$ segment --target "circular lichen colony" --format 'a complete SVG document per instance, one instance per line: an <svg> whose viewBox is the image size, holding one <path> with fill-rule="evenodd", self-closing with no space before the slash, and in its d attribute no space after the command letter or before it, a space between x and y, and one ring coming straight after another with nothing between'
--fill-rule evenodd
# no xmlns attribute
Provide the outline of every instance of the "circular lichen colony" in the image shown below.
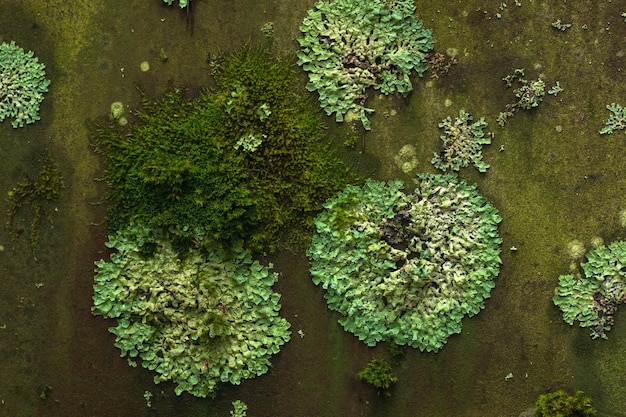
<svg viewBox="0 0 626 417"><path fill-rule="evenodd" d="M96 315L117 319L118 325L109 329L116 337L116 345L132 366L136 366L135 360L140 359L143 367L157 372L154 383L170 380L178 384L175 390L177 394L187 391L196 396L204 397L214 393L220 381L239 384L242 379L251 378L266 373L271 365L269 360L290 337L289 323L278 315L280 295L271 290L278 276L254 260L240 247L233 250L234 255L228 257L214 252L207 255L195 249L179 255L165 240L155 239L149 229L134 227L109 237L108 247L117 249L109 262L97 261L92 311Z"/></svg>
<svg viewBox="0 0 626 417"><path fill-rule="evenodd" d="M418 185L413 193L405 193L401 181L386 183L370 180L362 187L350 186L325 205L326 210L316 218L317 232L307 253L311 263L311 273L314 283L325 288L329 308L342 314L341 325L370 346L386 341L430 351L437 351L445 344L449 336L461 332L461 318L479 313L494 284L493 280L499 273L501 240L496 227L501 220L496 210L471 186L451 175L418 174Z"/></svg>
<svg viewBox="0 0 626 417"><path fill-rule="evenodd" d="M434 41L430 32L414 17L415 9L414 1L402 0L389 1L381 0L364 1L360 0L321 0L308 13L300 29L303 35L298 41L302 49L298 53L298 64L309 73L308 91L318 91L321 106L329 116L335 113L336 121L341 122L347 112L351 110L359 116L366 130L370 130L370 122L366 115L374 110L365 107L366 91L370 86L384 94L397 92L406 95L413 89L409 76L413 70L421 76L427 68L425 52L432 48Z"/></svg>
<svg viewBox="0 0 626 417"><path fill-rule="evenodd" d="M14 119L12 123L13 128L21 127L39 120L39 106L43 99L43 93L47 92L50 81L45 78L45 65L39 62L32 51L27 52L12 42L0 44L0 123L6 118Z"/></svg>
<svg viewBox="0 0 626 417"><path fill-rule="evenodd" d="M590 327L592 339L607 338L606 332L610 330L614 323L613 317L618 305L626 300L626 242L618 241L606 246L601 246L587 253L585 263L581 263L580 267L584 273L584 277L577 274L563 275L559 277L559 283L553 298L554 304L560 308L563 313L563 320L572 326L578 320L580 327Z"/></svg>

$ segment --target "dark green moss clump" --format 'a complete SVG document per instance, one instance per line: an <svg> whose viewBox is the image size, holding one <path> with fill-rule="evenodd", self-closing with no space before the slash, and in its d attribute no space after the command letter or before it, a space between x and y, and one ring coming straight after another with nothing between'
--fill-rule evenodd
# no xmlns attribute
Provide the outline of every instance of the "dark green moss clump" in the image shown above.
<svg viewBox="0 0 626 417"><path fill-rule="evenodd" d="M596 416L596 410L591 406L592 401L591 398L584 396L582 391L576 391L573 395L569 395L565 390L560 390L556 392L540 395L535 405L535 414L539 417L581 417Z"/></svg>
<svg viewBox="0 0 626 417"><path fill-rule="evenodd" d="M46 208L49 202L58 200L63 186L63 182L59 167L51 158L48 153L41 161L41 168L38 174L33 177L26 173L23 174L23 180L16 185L13 189L8 192L8 197L7 221L6 226L12 239L16 239L24 230L16 221L18 214L30 210L32 214L30 240L33 251L38 246L42 222L46 213Z"/></svg>
<svg viewBox="0 0 626 417"><path fill-rule="evenodd" d="M184 100L184 90L174 90L155 103L145 98L143 108L138 114L139 121L126 132L112 128L100 131L97 140L97 148L106 155L107 173L106 178L112 188L109 195L112 205L108 213L107 224L111 233L133 223L139 223L211 245L243 239L251 249L268 253L279 247L302 243L311 234L314 214L320 210L324 201L334 195L346 183L346 169L323 142L325 130L320 114L295 89L297 81L292 65L275 60L266 53L248 48L227 59L216 76L217 89L206 92L193 101Z"/></svg>
<svg viewBox="0 0 626 417"><path fill-rule="evenodd" d="M385 359L372 359L362 371L357 374L360 380L382 391L386 396L390 396L389 389L390 387L397 382L397 378L394 374L391 366Z"/></svg>

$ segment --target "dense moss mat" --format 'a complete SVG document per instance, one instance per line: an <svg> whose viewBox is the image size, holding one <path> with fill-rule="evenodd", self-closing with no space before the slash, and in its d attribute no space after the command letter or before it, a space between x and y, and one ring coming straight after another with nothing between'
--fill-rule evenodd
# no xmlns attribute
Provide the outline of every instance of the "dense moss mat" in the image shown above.
<svg viewBox="0 0 626 417"><path fill-rule="evenodd" d="M183 90L174 90L155 102L144 97L143 107L130 129L118 128L101 129L96 136L96 147L105 155L107 183L113 188L109 196L112 204L107 220L108 229L115 231L135 222L168 231L178 238L193 238L209 247L225 245L242 238L251 249L262 253L273 252L279 247L292 247L305 244L312 232L312 217L347 181L347 170L325 142L325 128L318 112L300 91L294 92L297 78L290 63L277 61L270 53L249 46L227 58L215 68L217 88L190 101L185 99Z"/></svg>

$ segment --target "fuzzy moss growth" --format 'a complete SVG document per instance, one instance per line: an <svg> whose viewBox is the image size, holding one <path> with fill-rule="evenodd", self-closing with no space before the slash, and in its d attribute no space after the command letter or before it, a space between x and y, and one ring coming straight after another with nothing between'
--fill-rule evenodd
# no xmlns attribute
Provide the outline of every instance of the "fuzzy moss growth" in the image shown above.
<svg viewBox="0 0 626 417"><path fill-rule="evenodd" d="M267 373L271 365L269 360L290 338L289 323L279 316L279 295L271 290L278 276L251 258L241 246L235 247L231 255L215 252L205 254L197 249L192 249L179 254L166 240L159 239L147 228L137 226L110 236L107 246L116 250L111 256L110 262L97 261L92 311L94 315L117 319L117 326L108 329L116 336L115 344L133 367L140 358L142 366L156 372L154 383L170 380L177 384L176 394L186 391L196 396L205 397L214 393L220 381L238 384L243 380Z"/></svg>
<svg viewBox="0 0 626 417"><path fill-rule="evenodd" d="M405 96L412 90L411 72L415 71L421 76L427 69L425 54L435 44L431 34L414 16L415 8L413 1L402 0L390 2L382 0L365 1L359 0L322 0L317 2L314 9L310 10L300 29L304 35L298 39L301 49L298 53L298 64L309 73L308 91L318 91L320 104L328 115L335 114L336 122L341 122L348 111L352 111L361 121L367 131L371 127L367 114L375 110L365 107L367 88L372 87L384 94L399 93Z"/></svg>
<svg viewBox="0 0 626 417"><path fill-rule="evenodd" d="M246 48L241 52L227 59L216 78L218 89L203 94L193 101L184 100L182 89L168 93L160 101L152 102L145 98L143 110L138 113L139 123L133 124L129 131L113 128L100 130L96 141L97 147L106 157L107 171L106 178L111 187L110 198L112 205L107 217L107 225L111 231L122 229L134 222L165 230L185 238L204 239L208 246L244 239L247 246L260 252L274 251L278 246L301 244L312 234L313 215L322 208L322 203L345 185L347 171L325 143L325 129L320 116L302 94L294 92L296 77L291 65L276 60L265 52Z"/></svg>
<svg viewBox="0 0 626 417"><path fill-rule="evenodd" d="M591 398L584 396L582 391L578 390L571 396L565 390L560 390L555 392L540 395L535 405L534 412L537 417L586 417L595 416L598 412L593 408Z"/></svg>
<svg viewBox="0 0 626 417"><path fill-rule="evenodd" d="M385 359L372 359L363 370L358 373L358 378L362 381L384 392L385 396L389 396L390 394L389 390L392 385L396 383L398 379L394 374L391 365Z"/></svg>
<svg viewBox="0 0 626 417"><path fill-rule="evenodd" d="M16 239L20 234L22 230L16 223L16 218L18 214L29 207L32 212L31 231L31 247L33 250L38 246L41 226L46 213L46 208L49 203L58 200L64 185L59 167L51 158L48 153L41 161L41 168L39 172L36 176L32 177L26 173L23 174L23 180L18 185L8 192L8 197L7 221L6 226L12 239Z"/></svg>
<svg viewBox="0 0 626 417"><path fill-rule="evenodd" d="M338 196L326 204L326 210L316 218L317 232L308 251L313 281L325 289L329 308L342 314L341 325L370 346L386 341L430 351L437 351L445 344L449 336L461 332L461 318L479 313L494 284L493 280L498 274L501 261L497 225L501 220L496 210L471 186L451 175L418 174L418 187L411 193L404 193L402 181L383 183L369 180L363 187L349 186Z"/></svg>

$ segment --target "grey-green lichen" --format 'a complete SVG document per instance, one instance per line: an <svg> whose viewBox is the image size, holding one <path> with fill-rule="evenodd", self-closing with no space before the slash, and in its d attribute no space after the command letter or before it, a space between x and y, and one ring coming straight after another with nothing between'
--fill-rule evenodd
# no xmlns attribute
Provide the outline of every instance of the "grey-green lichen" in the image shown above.
<svg viewBox="0 0 626 417"><path fill-rule="evenodd" d="M241 380L266 373L271 365L269 360L290 338L289 323L279 316L279 295L271 290L278 276L254 260L240 247L234 249L232 256L215 253L204 254L195 248L178 254L169 242L155 238L150 230L137 225L109 237L107 246L116 249L109 261L97 261L92 311L96 315L117 319L117 325L108 330L117 336L115 344L134 366L139 358L143 367L157 372L154 383L170 380L177 384L175 391L178 395L185 391L201 397L213 394L221 381L239 385Z"/></svg>
<svg viewBox="0 0 626 417"><path fill-rule="evenodd" d="M186 7L190 1L191 0L178 0L179 6L181 9ZM166 4L171 5L173 4L174 0L163 0Z"/></svg>
<svg viewBox="0 0 626 417"><path fill-rule="evenodd" d="M621 105L615 103L611 103L605 107L612 113L608 120L605 122L605 126L598 132L601 134L611 134L617 130L623 130L626 126L626 108L621 107Z"/></svg>
<svg viewBox="0 0 626 417"><path fill-rule="evenodd" d="M458 171L463 167L467 167L471 162L481 172L485 172L489 168L489 164L485 163L482 158L482 149L483 145L491 144L491 136L484 133L483 131L488 125L482 117L477 121L472 123L473 117L462 108L457 118L453 121L449 116L440 123L439 127L443 129L445 134L439 137L443 143L443 150L439 153L435 153L432 162L435 167L443 171L451 170Z"/></svg>
<svg viewBox="0 0 626 417"><path fill-rule="evenodd" d="M587 262L579 264L585 276L577 275L561 275L553 299L554 304L560 308L565 322L572 326L576 320L581 327L590 327L592 339L601 338L607 338L606 334L614 323L613 315L619 304L625 302L626 290L626 242L618 241L606 246L600 246L586 254Z"/></svg>
<svg viewBox="0 0 626 417"><path fill-rule="evenodd" d="M315 220L317 230L307 254L311 263L310 271L314 283L324 287L329 308L341 313L340 325L370 346L385 341L435 352L445 344L449 336L461 332L461 318L478 313L489 295L499 271L501 239L496 228L501 219L496 210L472 187L451 174L418 174L417 188L411 193L404 193L401 180L385 183L368 180L363 187L350 186L325 205L326 209Z"/></svg>
<svg viewBox="0 0 626 417"><path fill-rule="evenodd" d="M424 28L422 23L414 17L415 7L413 0L369 0L320 0L308 14L300 28L303 36L298 39L301 48L297 55L299 64L309 75L308 91L318 91L321 106L329 116L334 113L337 122L341 122L348 111L355 113L367 131L371 126L367 115L375 110L364 106L367 99L366 91L370 86L384 94L397 92L406 96L413 88L410 78L411 72L415 71L421 76L428 67L424 55L435 44L430 31Z"/></svg>
<svg viewBox="0 0 626 417"><path fill-rule="evenodd" d="M26 52L13 42L0 44L0 123L6 118L13 118L12 126L16 128L40 120L39 113L40 104L44 98L43 94L48 91L50 81L45 78L45 65L39 62L32 51Z"/></svg>
<svg viewBox="0 0 626 417"><path fill-rule="evenodd" d="M519 109L529 110L537 106L542 102L546 92L546 86L541 76L538 79L529 81L524 78L524 69L515 69L513 73L503 78L507 87L511 87L516 83L521 85L514 90L515 97L519 100L513 103L507 104L504 112L501 112L497 118L498 125L502 127L506 124L507 119L513 116Z"/></svg>

